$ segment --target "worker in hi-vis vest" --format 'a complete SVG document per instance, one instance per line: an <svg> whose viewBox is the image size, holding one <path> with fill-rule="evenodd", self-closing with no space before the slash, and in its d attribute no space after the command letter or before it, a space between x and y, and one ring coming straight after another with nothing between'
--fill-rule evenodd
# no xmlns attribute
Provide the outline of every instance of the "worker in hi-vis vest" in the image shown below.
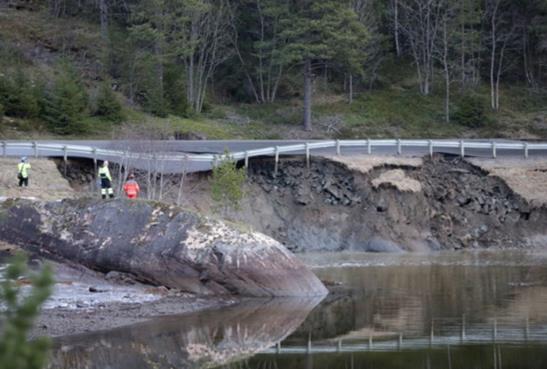
<svg viewBox="0 0 547 369"><path fill-rule="evenodd" d="M17 177L19 181L19 187L23 186L28 187L28 183L29 171L31 167L30 163L27 162L27 158L22 156L21 161L18 165L18 173Z"/></svg>
<svg viewBox="0 0 547 369"><path fill-rule="evenodd" d="M140 190L139 184L135 181L135 177L133 173L132 173L128 175L128 179L125 184L124 183L123 189L128 199L135 199L138 197Z"/></svg>
<svg viewBox="0 0 547 369"><path fill-rule="evenodd" d="M101 194L103 199L106 199L107 193L110 198L114 197L113 189L112 188L112 179L108 166L108 161L104 161L100 167L99 166L98 175L99 176L101 183Z"/></svg>

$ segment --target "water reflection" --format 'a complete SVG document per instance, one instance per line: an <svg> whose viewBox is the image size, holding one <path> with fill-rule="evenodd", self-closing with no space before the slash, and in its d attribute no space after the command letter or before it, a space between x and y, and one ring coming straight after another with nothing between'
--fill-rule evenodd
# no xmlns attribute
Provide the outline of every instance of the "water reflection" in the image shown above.
<svg viewBox="0 0 547 369"><path fill-rule="evenodd" d="M299 300L295 299L275 299L268 301L249 301L237 306L198 314L159 319L127 328L121 328L106 332L61 338L56 341L49 368L77 369L82 368L90 369L97 368L122 369L205 368L223 364L249 356L269 347L282 340L302 323L308 314L321 301L316 299Z"/></svg>
<svg viewBox="0 0 547 369"><path fill-rule="evenodd" d="M517 368L530 369L544 369L547 364L547 351L544 346L490 345L473 345L471 346L446 346L442 348L422 350L409 350L397 352L382 352L299 355L257 355L246 361L223 367L229 369L271 368L288 369L423 369L513 369Z"/></svg>
<svg viewBox="0 0 547 369"><path fill-rule="evenodd" d="M420 256L424 260L415 259L413 263L392 263L379 259L375 265L316 269L316 273L323 279L342 282L344 286L350 286L349 293L329 297L315 310L301 327L286 342L301 341L311 334L314 341L344 339L365 339L384 336L428 337L433 329L434 335L460 334L462 323L470 334L482 331L489 335L496 321L501 335L502 327L520 330L522 336L527 325L539 334L546 333L542 330L547 324L547 264L530 266L526 260L517 265L501 265L496 261L499 256L491 254L482 254L473 263L445 264L444 260L452 260L454 254L447 254L445 259L440 259L435 263L424 263L430 256ZM384 256L390 260L398 256ZM507 261L514 264L515 257ZM330 259L336 262L336 255ZM359 261L356 255L354 263ZM400 256L404 261L407 256ZM466 258L462 255L460 261Z"/></svg>
<svg viewBox="0 0 547 369"><path fill-rule="evenodd" d="M427 255L395 255L345 254L309 256L317 274L324 280L342 282L340 287L314 308L317 301L274 300L266 304L250 305L182 318L154 322L136 327L60 341L54 356L56 368L199 368L212 367L258 369L328 369L371 368L381 369L452 368L500 369L505 368L540 369L547 368L547 255L513 251L497 253L451 253Z"/></svg>

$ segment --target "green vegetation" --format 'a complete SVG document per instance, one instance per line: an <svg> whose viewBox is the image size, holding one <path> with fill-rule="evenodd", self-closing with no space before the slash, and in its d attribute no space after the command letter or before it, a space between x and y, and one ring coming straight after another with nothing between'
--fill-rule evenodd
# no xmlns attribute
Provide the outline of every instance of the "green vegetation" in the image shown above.
<svg viewBox="0 0 547 369"><path fill-rule="evenodd" d="M106 138L119 137L120 127L147 125L161 127L162 137L226 139L413 137L482 137L541 138L547 134L547 125L543 123L547 98L547 51L543 46L547 41L547 6L544 1L476 0L415 0L317 1L281 2L274 0L137 0L129 2L58 0L42 3L15 0L0 11L0 112L3 117L0 133L3 138L74 137ZM101 17L101 6L109 17Z"/></svg>
<svg viewBox="0 0 547 369"><path fill-rule="evenodd" d="M225 152L225 157L213 168L211 180L211 196L216 205L217 210L225 214L229 209L233 209L237 210L244 195L243 187L246 179L246 172L244 168L238 168L236 162L230 157L228 152Z"/></svg>
<svg viewBox="0 0 547 369"><path fill-rule="evenodd" d="M109 84L103 81L99 89L96 103L95 116L98 116L107 121L115 123L119 123L124 120L124 116L122 110L122 106L113 92Z"/></svg>
<svg viewBox="0 0 547 369"><path fill-rule="evenodd" d="M53 282L50 269L46 267L39 273L33 274L29 273L26 263L26 258L23 254L19 254L12 259L3 276L4 280L1 284L0 293L0 300L2 304L0 336L0 369L40 369L45 365L49 346L49 340L42 338L38 338L31 341L28 340L28 333L32 326L34 318L38 315L40 307L50 295ZM28 281L33 286L29 294L22 294L21 285Z"/></svg>

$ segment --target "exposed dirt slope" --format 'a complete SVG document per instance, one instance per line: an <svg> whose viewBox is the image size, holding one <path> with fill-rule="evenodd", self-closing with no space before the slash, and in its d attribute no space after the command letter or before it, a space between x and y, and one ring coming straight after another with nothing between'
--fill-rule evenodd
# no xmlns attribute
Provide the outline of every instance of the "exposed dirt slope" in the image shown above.
<svg viewBox="0 0 547 369"><path fill-rule="evenodd" d="M34 198L42 200L53 200L76 197L79 194L72 188L68 182L59 171L54 161L45 159L39 159L29 158L29 162L31 166L29 173L29 188L18 188L17 169L18 159L6 158L0 158L0 197L9 197L7 198L21 197Z"/></svg>
<svg viewBox="0 0 547 369"><path fill-rule="evenodd" d="M392 164L374 166L366 171L351 169L344 165L328 161L314 161L309 171L302 160L285 161L281 165L277 176L273 176L273 167L270 162L255 163L250 169L250 193L242 211L234 216L261 231L272 236L297 251L330 250L397 251L405 250L412 251L489 247L533 247L546 245L547 235L544 226L547 216L547 210L542 204L534 203L517 193L501 179L461 159L438 156L432 159L424 158L422 165Z"/></svg>
<svg viewBox="0 0 547 369"><path fill-rule="evenodd" d="M507 183L510 188L535 206L539 206L547 204L547 160L543 159L530 159L526 160L520 159L508 159L506 158L493 160L489 159L472 158L467 160L473 164L481 168L493 176L500 178Z"/></svg>

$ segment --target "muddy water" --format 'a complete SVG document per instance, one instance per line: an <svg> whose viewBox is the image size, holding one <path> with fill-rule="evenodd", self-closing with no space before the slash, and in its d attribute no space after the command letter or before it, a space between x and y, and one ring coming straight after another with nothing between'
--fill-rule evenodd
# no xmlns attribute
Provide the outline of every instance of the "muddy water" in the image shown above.
<svg viewBox="0 0 547 369"><path fill-rule="evenodd" d="M328 368L335 369L358 368L481 368L547 368L547 253L495 252L384 255L368 254L306 255L304 259L321 278L335 283L334 292L317 306L317 301L277 300L266 302L250 302L224 310L159 320L114 331L61 339L56 342L51 368L207 368L214 367L259 369L264 368Z"/></svg>

